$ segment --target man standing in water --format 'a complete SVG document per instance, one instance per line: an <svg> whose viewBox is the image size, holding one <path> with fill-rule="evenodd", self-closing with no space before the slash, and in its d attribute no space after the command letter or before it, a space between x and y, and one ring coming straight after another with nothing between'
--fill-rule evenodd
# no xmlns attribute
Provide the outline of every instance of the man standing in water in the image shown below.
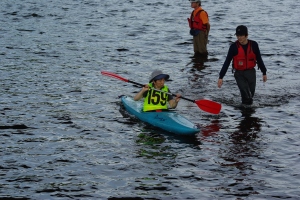
<svg viewBox="0 0 300 200"><path fill-rule="evenodd" d="M263 75L263 81L266 82L267 80L266 72L267 70L261 57L261 54L258 45L258 43L252 40L248 40L248 30L246 26L241 25L236 28L236 33L237 41L233 43L230 47L225 61L219 74L218 85L220 89L223 83L223 78L227 71L230 64L231 60L233 60L233 66L234 76L240 92L242 100L242 104L251 105L253 102L253 97L255 92L256 84L256 72L255 67L257 62L258 67L261 71Z"/></svg>
<svg viewBox="0 0 300 200"><path fill-rule="evenodd" d="M189 0L191 3L191 8L195 9L192 11L190 19L189 17L188 20L190 29L190 33L193 37L194 55L195 57L200 56L204 56L205 58L208 54L207 50L208 36L210 28L209 20L207 12L202 9L200 0Z"/></svg>

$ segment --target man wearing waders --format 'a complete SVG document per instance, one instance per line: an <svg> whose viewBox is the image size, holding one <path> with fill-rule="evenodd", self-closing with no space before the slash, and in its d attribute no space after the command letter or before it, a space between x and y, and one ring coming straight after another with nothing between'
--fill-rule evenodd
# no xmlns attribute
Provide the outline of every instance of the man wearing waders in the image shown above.
<svg viewBox="0 0 300 200"><path fill-rule="evenodd" d="M190 33L193 37L194 57L207 57L208 53L207 50L208 36L210 28L209 20L208 15L206 11L202 9L200 0L190 0L191 4L191 8L193 8L194 9L191 15L188 19L190 29Z"/></svg>

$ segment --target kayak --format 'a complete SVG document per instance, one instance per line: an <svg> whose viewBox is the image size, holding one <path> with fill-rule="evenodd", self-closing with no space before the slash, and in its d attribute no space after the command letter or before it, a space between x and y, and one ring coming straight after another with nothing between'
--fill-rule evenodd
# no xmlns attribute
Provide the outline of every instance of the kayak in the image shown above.
<svg viewBox="0 0 300 200"><path fill-rule="evenodd" d="M142 121L169 132L182 135L193 135L200 132L200 129L197 128L196 125L183 116L179 114L174 111L166 110L168 111L156 112L145 112L141 109L143 109L143 102L139 101L135 101L131 98L126 96L122 96L121 99L122 104L124 105L125 109L129 114L133 115Z"/></svg>

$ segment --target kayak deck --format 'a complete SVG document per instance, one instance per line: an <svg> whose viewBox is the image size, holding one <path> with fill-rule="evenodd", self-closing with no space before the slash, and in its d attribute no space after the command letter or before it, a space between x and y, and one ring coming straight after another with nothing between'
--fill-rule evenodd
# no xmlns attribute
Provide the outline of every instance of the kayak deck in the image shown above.
<svg viewBox="0 0 300 200"><path fill-rule="evenodd" d="M143 102L139 101L134 101L133 99L126 96L122 96L121 99L122 103L124 106L127 112L133 115L142 121L146 122L156 127L163 129L163 130L177 134L186 135L193 135L201 131L199 129L190 121L186 118L179 114L174 111L152 112L143 112L142 110L143 106Z"/></svg>

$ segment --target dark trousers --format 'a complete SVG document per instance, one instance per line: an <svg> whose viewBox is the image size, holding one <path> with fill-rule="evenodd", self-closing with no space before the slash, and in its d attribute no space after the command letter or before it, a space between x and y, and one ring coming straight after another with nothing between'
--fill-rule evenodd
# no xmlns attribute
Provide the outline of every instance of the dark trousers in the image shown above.
<svg viewBox="0 0 300 200"><path fill-rule="evenodd" d="M235 79L237 84L240 91L241 97L242 99L242 103L245 104L251 105L253 103L253 99L252 99L254 95L256 86L256 71L253 67L253 69L247 70L236 70L234 74Z"/></svg>

